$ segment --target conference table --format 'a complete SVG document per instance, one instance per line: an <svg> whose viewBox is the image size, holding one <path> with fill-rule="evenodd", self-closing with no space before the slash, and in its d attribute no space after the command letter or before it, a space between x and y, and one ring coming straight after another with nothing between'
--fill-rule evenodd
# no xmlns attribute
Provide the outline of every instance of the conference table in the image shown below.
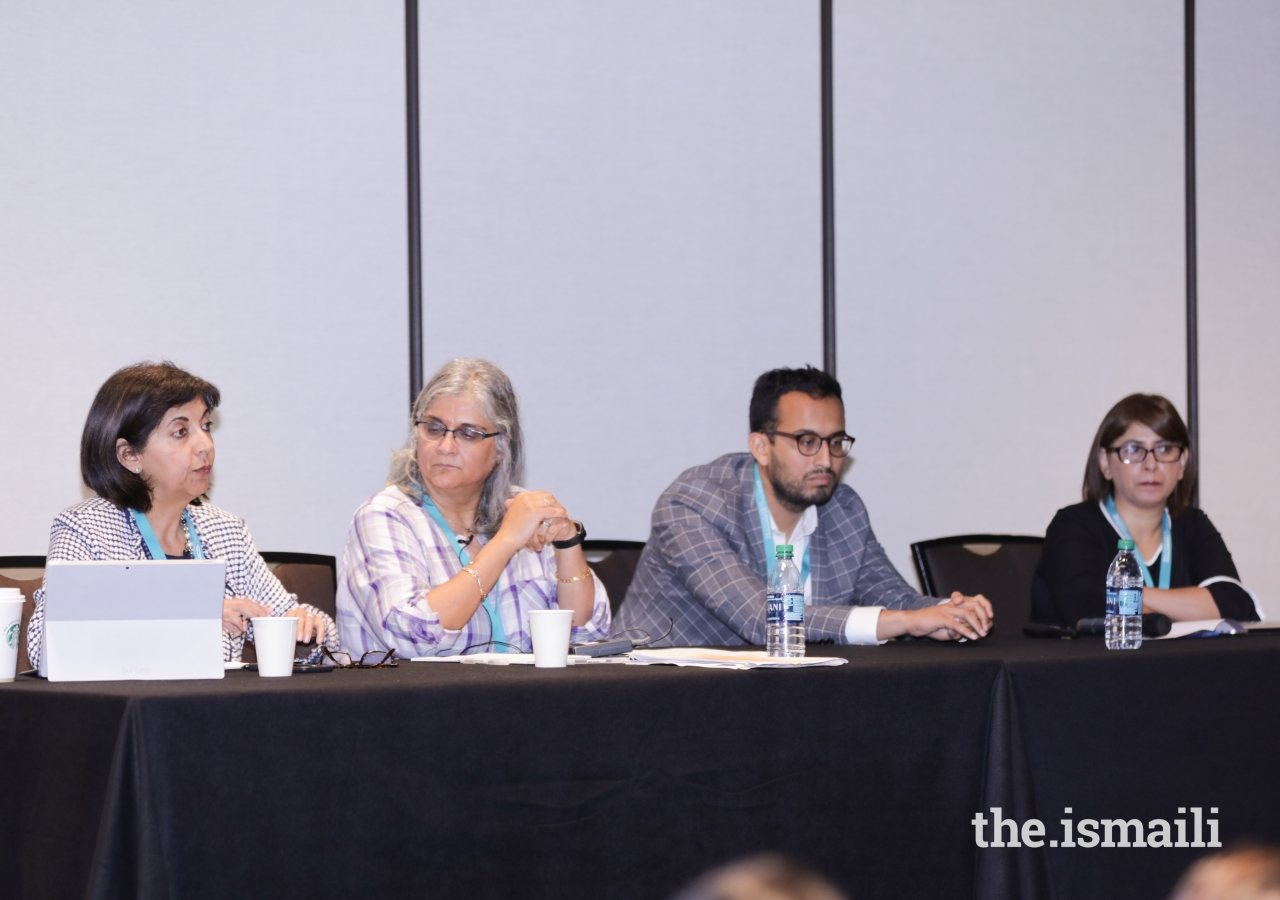
<svg viewBox="0 0 1280 900"><path fill-rule="evenodd" d="M206 682L48 683L28 675L0 688L0 895L18 898L440 897L665 898L710 866L755 853L778 850L817 870L856 900L875 898L1162 898L1204 848L978 847L974 814L1044 822L1047 839L1059 835L1059 819L1191 819L1177 810L1215 808L1223 844L1244 837L1279 842L1280 634L1148 642L1137 652L1106 651L1099 639L1035 640L997 630L989 639L960 645L904 640L877 647L810 646L809 654L846 658L841 667L738 671L602 663L562 669L432 663L268 679L240 670Z"/></svg>

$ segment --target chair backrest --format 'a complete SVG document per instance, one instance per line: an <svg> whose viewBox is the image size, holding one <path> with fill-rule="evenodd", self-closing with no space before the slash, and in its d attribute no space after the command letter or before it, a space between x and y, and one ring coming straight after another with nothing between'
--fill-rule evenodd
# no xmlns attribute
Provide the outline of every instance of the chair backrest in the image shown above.
<svg viewBox="0 0 1280 900"><path fill-rule="evenodd" d="M1030 619L1032 582L1044 541L1041 537L1009 535L961 535L912 544L913 557L923 590L928 595L947 598L955 590L967 595L982 594L992 603L995 619L993 630L1003 634L1017 634Z"/></svg>
<svg viewBox="0 0 1280 900"><path fill-rule="evenodd" d="M604 585L609 595L611 612L616 616L635 573L645 542L613 540L588 540L582 544L588 563Z"/></svg>
<svg viewBox="0 0 1280 900"><path fill-rule="evenodd" d="M42 556L10 556L0 558L0 587L16 587L22 591L25 599L21 620L17 671L22 672L33 668L27 652L26 637L27 626L35 607L34 592L42 586L46 558Z"/></svg>
<svg viewBox="0 0 1280 900"><path fill-rule="evenodd" d="M298 596L299 602L311 605L327 613L336 620L336 557L326 555L282 552L262 552L261 556L284 586L286 590Z"/></svg>

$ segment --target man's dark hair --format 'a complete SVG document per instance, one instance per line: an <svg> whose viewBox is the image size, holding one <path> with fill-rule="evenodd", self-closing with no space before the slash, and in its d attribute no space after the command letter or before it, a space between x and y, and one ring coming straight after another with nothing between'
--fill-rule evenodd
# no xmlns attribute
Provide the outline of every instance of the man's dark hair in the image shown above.
<svg viewBox="0 0 1280 900"><path fill-rule="evenodd" d="M1103 475L1098 456L1098 448L1108 448L1135 423L1141 423L1152 429L1160 438L1180 445L1189 451L1190 441L1188 429L1173 404L1163 396L1147 394L1132 394L1118 402L1107 414L1100 425L1090 449L1083 480L1082 493L1084 501L1103 502L1112 493L1113 485ZM1176 517L1187 509L1195 492L1198 478L1197 456L1189 453L1182 478L1167 503L1171 516Z"/></svg>
<svg viewBox="0 0 1280 900"><path fill-rule="evenodd" d="M778 400L785 394L791 392L801 392L816 400L834 397L843 403L840 384L834 377L811 366L800 369L779 368L763 373L755 383L749 410L750 431L762 433L776 429L778 422Z"/></svg>
<svg viewBox="0 0 1280 900"><path fill-rule="evenodd" d="M92 490L121 509L134 508L146 513L151 507L150 488L141 476L123 467L117 457L117 441L122 438L136 451L141 452L167 411L201 397L211 411L220 403L220 392L214 385L166 361L157 364L146 362L122 368L107 379L94 398L83 430L80 452L82 479Z"/></svg>

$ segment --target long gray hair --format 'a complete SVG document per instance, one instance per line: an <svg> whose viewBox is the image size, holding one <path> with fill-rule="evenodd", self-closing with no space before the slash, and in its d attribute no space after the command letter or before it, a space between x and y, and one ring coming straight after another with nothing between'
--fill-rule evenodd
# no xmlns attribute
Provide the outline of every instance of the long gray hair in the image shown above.
<svg viewBox="0 0 1280 900"><path fill-rule="evenodd" d="M393 453L387 484L396 486L409 495L419 499L426 490L418 463L418 430L415 424L436 399L448 396L467 396L477 401L499 433L495 438L496 452L495 464L483 486L474 528L476 533L491 536L500 528L506 511L505 500L511 496L512 486L523 479L524 450L516 395L508 377L492 363L477 359L453 359L440 368L424 387L413 405L408 436L403 447Z"/></svg>

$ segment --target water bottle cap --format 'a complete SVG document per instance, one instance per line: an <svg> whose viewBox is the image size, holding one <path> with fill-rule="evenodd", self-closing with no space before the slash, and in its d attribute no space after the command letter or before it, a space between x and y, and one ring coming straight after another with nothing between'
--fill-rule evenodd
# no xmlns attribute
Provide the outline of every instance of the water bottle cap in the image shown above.
<svg viewBox="0 0 1280 900"><path fill-rule="evenodd" d="M1134 541L1125 539L1123 539L1118 541L1118 550L1133 550L1135 546Z"/></svg>
<svg viewBox="0 0 1280 900"><path fill-rule="evenodd" d="M793 555L793 546L791 545L784 544L776 546L776 558L781 559L790 559Z"/></svg>

